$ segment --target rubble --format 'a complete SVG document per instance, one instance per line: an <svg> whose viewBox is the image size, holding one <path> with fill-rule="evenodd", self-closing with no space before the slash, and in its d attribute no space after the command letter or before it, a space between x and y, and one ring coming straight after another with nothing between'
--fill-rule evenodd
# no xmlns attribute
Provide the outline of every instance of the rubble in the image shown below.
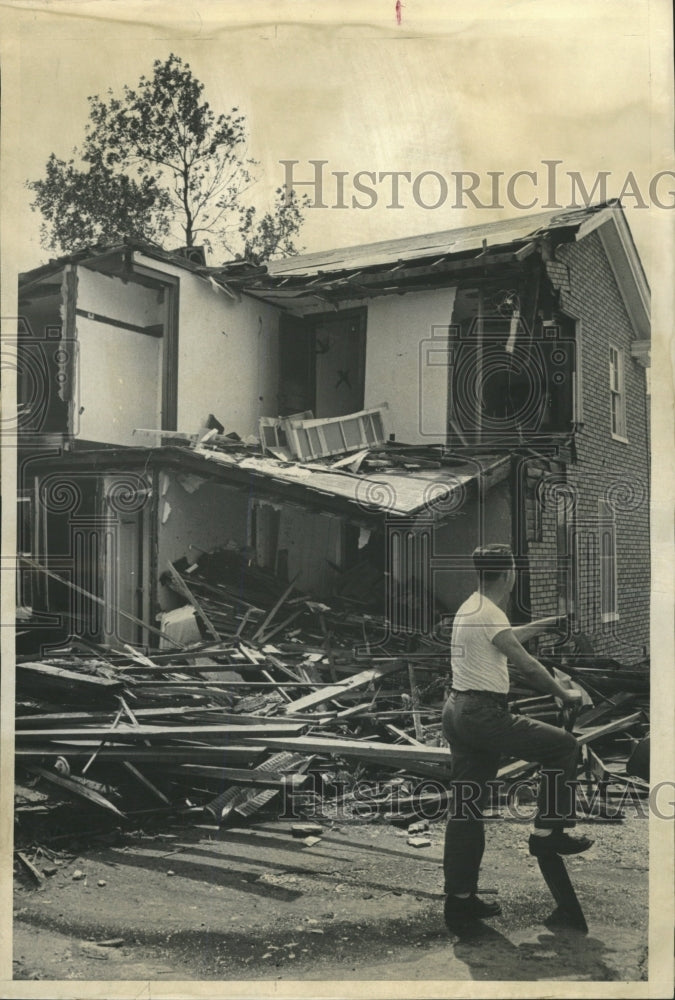
<svg viewBox="0 0 675 1000"><path fill-rule="evenodd" d="M428 818L442 819L448 804L451 754L441 735L441 711L450 680L447 649L418 636L414 653L406 636L389 635L378 617L341 604L321 605L266 572L246 565L241 554L221 551L203 555L197 563L177 562L167 574L168 586L194 610L201 640L181 649L115 649L74 640L55 657L18 662L16 733L17 798L15 807L17 860L35 885L45 877L29 848L36 845L114 832L161 828L171 817L186 822L242 825L259 812L290 814L299 821L291 831L306 844L319 842L324 819L339 809L356 821L381 821L406 826L409 846L428 846ZM624 764L648 732L648 677L616 666L606 670L564 666L577 683L591 670L590 696L573 729L585 752L579 778L646 793L647 782L626 776ZM511 710L561 723L560 711L552 700L515 686L511 698ZM534 772L535 766L523 761L505 762L499 776L514 781Z"/></svg>

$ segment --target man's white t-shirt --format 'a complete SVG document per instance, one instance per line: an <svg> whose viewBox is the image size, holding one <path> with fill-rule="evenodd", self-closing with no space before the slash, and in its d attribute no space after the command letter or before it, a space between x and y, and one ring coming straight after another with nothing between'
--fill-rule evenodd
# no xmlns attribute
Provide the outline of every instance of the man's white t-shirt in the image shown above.
<svg viewBox="0 0 675 1000"><path fill-rule="evenodd" d="M509 693L509 678L506 656L497 649L492 640L497 634L511 627L506 614L492 601L477 590L461 605L454 619L451 644L451 660L453 680L453 689L493 691L502 694Z"/></svg>

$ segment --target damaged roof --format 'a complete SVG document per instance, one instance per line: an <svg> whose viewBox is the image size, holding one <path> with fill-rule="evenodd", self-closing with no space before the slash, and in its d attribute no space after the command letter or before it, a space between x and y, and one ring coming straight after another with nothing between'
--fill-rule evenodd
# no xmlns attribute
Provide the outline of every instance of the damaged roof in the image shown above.
<svg viewBox="0 0 675 1000"><path fill-rule="evenodd" d="M222 284L233 279L249 278L266 272L266 268L243 260L234 260L215 267L210 267L188 256L189 249L168 251L155 244L127 236L121 243L88 247L53 259L46 264L19 274L19 286L20 290L58 272L66 265L77 264L106 272L118 273L121 266L131 267L134 252L158 261L183 269L200 277L214 280ZM191 248L198 254L198 248Z"/></svg>
<svg viewBox="0 0 675 1000"><path fill-rule="evenodd" d="M507 477L510 469L510 456L501 454L459 455L441 469L381 469L377 471L353 473L317 462L312 464L287 462L253 453L246 446L226 453L203 444L190 448L175 446L102 448L75 450L63 455L51 455L35 461L41 472L53 469L59 471L82 469L107 473L132 469L177 468L184 472L246 490L254 497L282 503L287 502L310 509L320 506L324 511L357 519L381 515L412 518L428 512L439 518L452 515L461 508L469 484L479 481L481 486L489 489Z"/></svg>
<svg viewBox="0 0 675 1000"><path fill-rule="evenodd" d="M375 267L426 258L434 258L512 246L516 244L524 244L560 229L576 229L610 208L605 204L582 209L556 210L501 220L455 229L306 254L269 262L267 270L271 277L308 276L365 268Z"/></svg>
<svg viewBox="0 0 675 1000"><path fill-rule="evenodd" d="M383 469L368 473L355 473L321 464L286 462L265 456L230 454L210 449L207 445L198 445L192 452L221 467L246 471L253 479L264 480L279 491L282 499L285 486L296 486L310 494L342 499L366 512L378 512L398 516L414 517L426 511L449 515L461 507L466 487L472 480L481 478L490 487L506 476L510 466L510 456L484 456L461 459L454 467L440 470L419 470Z"/></svg>
<svg viewBox="0 0 675 1000"><path fill-rule="evenodd" d="M650 294L647 280L620 202L613 201L583 208L559 209L456 229L301 255L268 262L267 271L241 281L240 286L247 294L292 312L301 313L337 308L342 303L388 294L428 290L457 282L462 275L483 274L487 267L498 265L517 268L544 243L576 242L597 230L638 338L648 340L650 336Z"/></svg>
<svg viewBox="0 0 675 1000"><path fill-rule="evenodd" d="M167 251L151 243L129 238L115 246L89 248L53 260L18 277L21 291L72 263L111 273L132 272L134 252L187 271L235 295L241 292L290 312L302 313L340 307L340 303L381 295L446 286L462 275L496 265L518 266L547 240L576 242L597 229L638 339L650 339L650 287L619 200L580 208L562 208L450 230L287 257L260 265L237 259L214 267L190 260L184 251Z"/></svg>

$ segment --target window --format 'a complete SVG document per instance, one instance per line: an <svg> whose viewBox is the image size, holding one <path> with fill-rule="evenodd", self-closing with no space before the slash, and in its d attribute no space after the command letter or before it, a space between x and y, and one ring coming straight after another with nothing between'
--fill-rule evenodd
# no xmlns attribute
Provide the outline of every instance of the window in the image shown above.
<svg viewBox="0 0 675 1000"><path fill-rule="evenodd" d="M612 507L607 501L598 500L598 521L600 572L600 593L601 619L603 623L618 620L616 562L616 524Z"/></svg>
<svg viewBox="0 0 675 1000"><path fill-rule="evenodd" d="M626 422L624 380L624 359L622 350L610 345L609 354L610 396L611 429L612 437L626 441Z"/></svg>

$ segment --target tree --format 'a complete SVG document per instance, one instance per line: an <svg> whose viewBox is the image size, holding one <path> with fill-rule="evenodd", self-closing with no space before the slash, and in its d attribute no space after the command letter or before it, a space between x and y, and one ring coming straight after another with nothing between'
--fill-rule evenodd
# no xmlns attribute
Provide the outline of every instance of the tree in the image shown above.
<svg viewBox="0 0 675 1000"><path fill-rule="evenodd" d="M294 192L277 189L272 209L262 214L250 201L256 162L246 155L247 136L245 116L235 107L228 114L216 114L202 97L204 86L178 56L171 54L166 61L155 61L151 78L141 77L135 90L125 85L121 98L108 91L107 99L89 96L89 118L81 151L73 150L74 158L64 162L51 153L44 178L27 182L35 197L32 208L43 213L42 240L48 247L68 252L97 243L115 242L128 235L160 243L169 238L189 247L201 242L211 249L258 262L271 256L297 253L294 241L302 225L307 199L299 200Z"/></svg>

